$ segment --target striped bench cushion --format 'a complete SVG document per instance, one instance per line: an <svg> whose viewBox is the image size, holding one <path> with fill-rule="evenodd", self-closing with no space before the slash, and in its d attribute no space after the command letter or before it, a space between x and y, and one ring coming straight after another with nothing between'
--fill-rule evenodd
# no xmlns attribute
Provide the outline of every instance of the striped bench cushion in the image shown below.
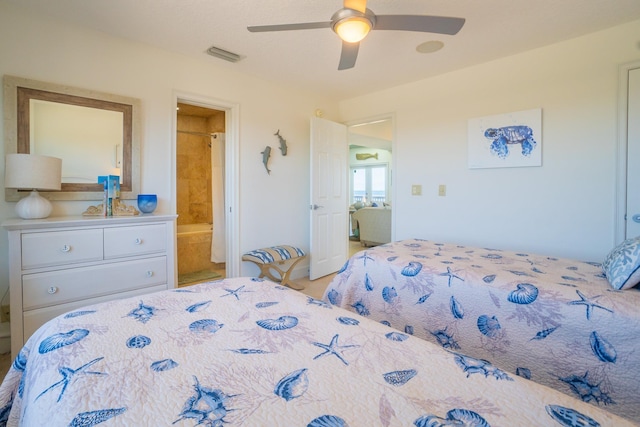
<svg viewBox="0 0 640 427"><path fill-rule="evenodd" d="M283 245L279 246L275 246L267 248L258 249L248 252L243 255L242 260L247 261L251 261L260 264L267 264L302 257L306 255L304 251L300 248L288 245Z"/></svg>

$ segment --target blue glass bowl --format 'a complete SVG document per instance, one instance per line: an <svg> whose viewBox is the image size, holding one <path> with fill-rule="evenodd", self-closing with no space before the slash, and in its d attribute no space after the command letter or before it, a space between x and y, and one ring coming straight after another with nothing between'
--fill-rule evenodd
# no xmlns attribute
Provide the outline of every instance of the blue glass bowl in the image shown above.
<svg viewBox="0 0 640 427"><path fill-rule="evenodd" d="M156 209L157 205L157 194L138 194L138 206L139 210L143 213L152 213Z"/></svg>

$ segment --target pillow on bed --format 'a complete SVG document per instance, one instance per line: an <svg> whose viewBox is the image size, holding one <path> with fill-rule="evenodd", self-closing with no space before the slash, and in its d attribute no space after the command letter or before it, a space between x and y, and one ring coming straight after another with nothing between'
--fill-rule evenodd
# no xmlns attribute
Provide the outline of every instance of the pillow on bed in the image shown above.
<svg viewBox="0 0 640 427"><path fill-rule="evenodd" d="M608 254L603 263L602 268L605 275L611 285L614 289L621 290L627 289L636 286L640 281L640 235L638 237L626 240L616 247Z"/></svg>

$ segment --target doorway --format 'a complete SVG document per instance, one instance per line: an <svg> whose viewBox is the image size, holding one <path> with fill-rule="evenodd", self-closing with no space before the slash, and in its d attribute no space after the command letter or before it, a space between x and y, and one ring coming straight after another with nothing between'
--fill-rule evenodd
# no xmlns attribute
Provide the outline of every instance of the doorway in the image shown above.
<svg viewBox="0 0 640 427"><path fill-rule="evenodd" d="M349 144L372 147L381 146L388 150L390 156L388 160L389 174L388 185L389 191L386 196L390 202L393 198L393 170L391 153L393 144L394 115L386 115L346 124L340 124L316 117L311 117L310 213L310 256L309 278L313 280L335 272L341 267L352 252L353 246L349 240L350 219L349 184L348 174L350 169ZM391 236L394 237L393 214L391 214ZM368 140L365 146L363 139Z"/></svg>
<svg viewBox="0 0 640 427"><path fill-rule="evenodd" d="M224 189L226 257L225 265L226 269L225 277L238 277L240 273L240 244L239 211L238 207L239 201L239 144L238 139L240 125L239 120L239 104L189 93L173 91L172 104L173 111L177 111L177 104L182 103L225 112L225 136ZM176 139L178 127L177 122L177 114L172 114L172 120L173 136L171 173L169 174L171 183L171 211L177 214L177 160ZM173 261L177 272L177 257Z"/></svg>
<svg viewBox="0 0 640 427"><path fill-rule="evenodd" d="M620 66L619 82L619 103L618 116L619 120L618 145L617 199L615 221L615 237L614 246L626 239L640 235L640 202L637 196L640 186L640 168L637 163L640 157L640 61L631 63Z"/></svg>
<svg viewBox="0 0 640 427"><path fill-rule="evenodd" d="M176 176L177 224L177 246L178 286L185 286L226 277L224 185L225 141L225 111L182 102L178 102L176 110Z"/></svg>
<svg viewBox="0 0 640 427"><path fill-rule="evenodd" d="M349 214L350 218L348 238L351 255L360 245L358 224L351 220L351 214L363 207L391 208L392 192L392 170L393 121L392 117L379 117L365 121L348 124L349 166Z"/></svg>

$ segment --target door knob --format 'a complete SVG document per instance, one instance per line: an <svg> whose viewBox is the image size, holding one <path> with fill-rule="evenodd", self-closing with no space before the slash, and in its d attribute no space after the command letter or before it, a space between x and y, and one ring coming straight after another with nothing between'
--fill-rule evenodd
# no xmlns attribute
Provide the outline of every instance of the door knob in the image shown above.
<svg viewBox="0 0 640 427"><path fill-rule="evenodd" d="M640 223L640 214L636 214L632 216L632 220L637 223Z"/></svg>
<svg viewBox="0 0 640 427"><path fill-rule="evenodd" d="M316 204L314 204L310 207L314 210L316 210L320 208L322 208L324 207Z"/></svg>

